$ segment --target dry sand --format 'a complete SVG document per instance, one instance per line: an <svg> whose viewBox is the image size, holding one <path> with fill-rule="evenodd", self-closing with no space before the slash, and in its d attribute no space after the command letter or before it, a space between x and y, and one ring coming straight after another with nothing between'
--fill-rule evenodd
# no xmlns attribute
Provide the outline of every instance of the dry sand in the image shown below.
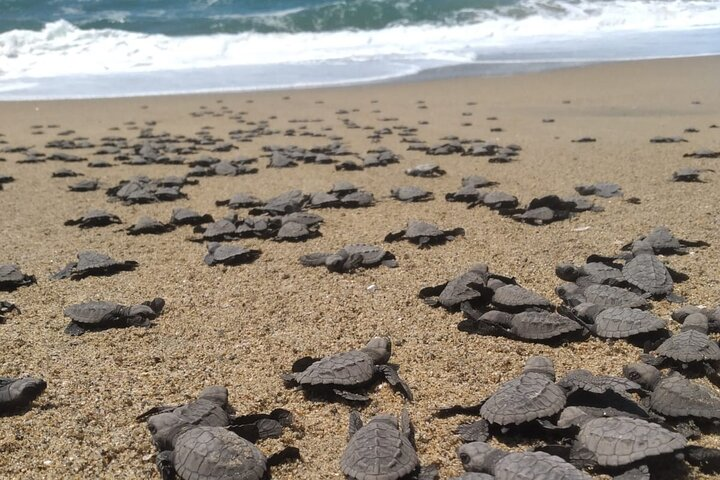
<svg viewBox="0 0 720 480"><path fill-rule="evenodd" d="M592 252L612 254L622 245L657 225L667 225L681 238L708 240L712 245L691 255L670 257L667 263L691 277L676 289L693 304L718 305L720 178L710 172L707 183L669 183L671 172L682 166L715 167L715 160L682 159L684 153L704 147L720 150L720 129L707 128L720 120L720 57L611 64L506 78L474 78L318 90L105 100L5 103L0 114L0 129L9 145L35 146L39 150L61 130L72 129L96 143L105 135L123 135L134 141L138 132L124 122L157 121L155 131L191 135L207 124L219 138L238 128L251 128L228 118L241 111L246 122L268 120L272 129L307 127L307 131L342 136L351 150L362 153L381 144L404 156L399 165L337 174L332 166L303 165L293 169L265 169L263 158L257 176L202 178L200 185L185 188L190 200L139 206L108 204L104 191L71 194L65 187L77 179L50 179L51 172L65 165L101 180L104 188L138 173L154 177L186 173L186 166L117 166L103 170L57 163L15 164L20 154L1 154L0 172L17 178L0 193L0 262L17 263L39 283L2 296L23 310L0 328L0 376L38 375L48 380L48 389L25 415L0 419L0 478L156 478L149 433L134 417L154 405L188 401L207 385L225 384L238 414L286 407L296 414L296 425L281 441L299 447L305 461L275 469L273 479L340 479L339 459L346 443L348 405L306 401L301 392L284 388L280 376L298 356L328 354L361 346L374 334L389 334L395 342L392 360L415 391L416 401L408 406L418 431L418 450L423 463L438 463L443 479L461 472L453 429L466 418L431 419L434 407L479 401L518 373L528 355L543 354L553 357L559 375L579 366L606 374L620 374L623 363L635 360L640 350L625 343L591 339L557 348L465 334L455 328L462 315L430 308L417 298L419 288L441 282L477 262L487 262L493 271L516 277L521 284L554 299L554 265L562 261L581 261ZM341 178L371 190L380 201L371 209L318 211L325 219L320 238L293 245L252 239L238 242L264 251L253 265L208 268L202 261L204 245L183 241L190 233L188 226L162 236L128 237L115 226L85 230L62 225L91 207L106 208L131 225L141 214L167 220L173 208L186 206L221 217L228 211L213 202L240 191L266 198L296 187L308 192L324 190ZM484 208L469 209L443 199L467 174L484 174L523 202L547 193L571 194L576 183L611 181L621 183L627 197L641 198L639 206L618 199L597 201L607 209L541 228L520 224ZM398 269L376 268L345 276L298 265L300 254L335 249L353 241L380 244L385 234L414 217L449 227L464 226L468 235L446 245L422 251L405 242L391 245L401 264ZM168 306L154 328L110 330L75 338L64 335L63 307L90 299L136 302L162 295ZM420 152L407 152L397 135L386 135L378 145L366 138L373 130L347 129L339 119L348 118L365 127L418 126L418 137L432 144L445 135L520 144L523 149L518 162L500 165L467 156L429 157ZM140 262L137 271L79 281L48 281L48 277L85 248ZM327 138L274 135L239 144L239 150L217 156L259 155L264 144L312 146L328 143ZM391 186L418 185L436 192L434 202L404 205L387 197ZM362 415L401 411L402 398L386 386L378 388ZM404 168L429 161L439 162L449 173L439 179L414 179L403 174ZM689 143L658 145L648 143L654 135L683 135ZM667 318L672 306L660 301L654 311ZM720 436L707 434L701 444L719 446ZM266 453L280 448L281 440L261 444ZM571 143L580 136L596 136L597 143ZM31 135L31 125L43 125L42 134ZM690 470L689 478L711 478ZM683 134L686 127L696 127L700 132ZM78 152L95 160L92 150Z"/></svg>

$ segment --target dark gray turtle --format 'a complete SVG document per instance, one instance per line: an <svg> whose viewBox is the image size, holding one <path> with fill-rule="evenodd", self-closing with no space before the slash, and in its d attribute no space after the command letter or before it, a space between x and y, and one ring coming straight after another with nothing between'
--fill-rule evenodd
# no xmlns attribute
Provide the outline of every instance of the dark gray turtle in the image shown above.
<svg viewBox="0 0 720 480"><path fill-rule="evenodd" d="M68 186L68 190L75 192L83 192L94 191L98 189L99 185L99 181L96 179L86 179L78 182L74 184Z"/></svg>
<svg viewBox="0 0 720 480"><path fill-rule="evenodd" d="M468 209L481 204L482 204L485 197L490 191L484 188L480 188L470 185L464 186L454 192L448 193L445 196L446 201L451 202L459 202L468 204Z"/></svg>
<svg viewBox="0 0 720 480"><path fill-rule="evenodd" d="M310 224L310 225L293 221L289 221L282 224L280 228L277 232L274 238L275 241L283 241L296 242L303 241L320 236L321 234L319 230L319 224Z"/></svg>
<svg viewBox="0 0 720 480"><path fill-rule="evenodd" d="M209 223L214 221L213 217L208 214L202 215L195 211L187 208L178 208L173 210L170 220L170 223L177 226L187 225L196 226L205 223Z"/></svg>
<svg viewBox="0 0 720 480"><path fill-rule="evenodd" d="M570 282L574 282L580 286L585 286L593 284L606 284L615 286L625 282L620 266L615 266L600 262L589 262L578 267L569 263L563 263L556 266L555 273L561 279Z"/></svg>
<svg viewBox="0 0 720 480"><path fill-rule="evenodd" d="M472 266L469 270L450 280L441 284L424 288L420 290L419 297L432 306L441 306L449 310L457 310L463 302L476 303L486 303L488 296L486 286L490 274L487 265L483 264L477 264Z"/></svg>
<svg viewBox="0 0 720 480"><path fill-rule="evenodd" d="M341 196L340 201L340 206L344 208L359 208L368 207L374 205L375 201L374 195L372 193L365 191L357 191Z"/></svg>
<svg viewBox="0 0 720 480"><path fill-rule="evenodd" d="M699 313L705 315L708 321L708 333L716 333L720 332L720 308L708 308L689 305L686 305L674 311L671 315L674 321L682 324L692 313Z"/></svg>
<svg viewBox="0 0 720 480"><path fill-rule="evenodd" d="M345 273L349 272L361 267L366 268L382 265L392 268L397 267L397 262L393 254L379 247L366 244L351 244L341 249L335 253L313 253L300 257L300 263L306 266L314 267L317 266L325 266L329 271Z"/></svg>
<svg viewBox="0 0 720 480"><path fill-rule="evenodd" d="M227 206L232 209L250 208L262 206L265 203L263 201L249 194L241 193L234 195L226 200L221 200L215 202L217 206Z"/></svg>
<svg viewBox="0 0 720 480"><path fill-rule="evenodd" d="M711 169L704 169L692 168L688 167L686 168L682 168L674 172L673 172L671 180L675 182L704 182L700 179L700 175L705 172L715 172Z"/></svg>
<svg viewBox="0 0 720 480"><path fill-rule="evenodd" d="M7 317L17 313L19 315L20 311L16 305L10 302L2 300L4 301L0 301L0 325L6 322Z"/></svg>
<svg viewBox="0 0 720 480"><path fill-rule="evenodd" d="M210 266L218 264L231 265L237 265L245 263L249 263L257 259L261 253L261 250L249 249L235 245L223 244L216 242L212 242L207 245L208 253L204 258L204 262Z"/></svg>
<svg viewBox="0 0 720 480"><path fill-rule="evenodd" d="M293 364L292 373L282 376L288 386L298 385L307 391L336 395L348 401L361 402L369 401L369 396L360 392L377 378L382 375L392 386L397 388L406 398L412 400L412 394L410 388L399 376L396 370L388 364L391 354L391 340L386 337L375 337L363 348L329 356L319 359L304 357L298 360Z"/></svg>
<svg viewBox="0 0 720 480"><path fill-rule="evenodd" d="M521 213L512 214L512 218L521 222L534 225L543 225L557 221L568 219L570 216L570 211L566 210L555 210L546 206L544 206L526 210Z"/></svg>
<svg viewBox="0 0 720 480"><path fill-rule="evenodd" d="M119 217L104 210L98 209L91 209L79 218L65 221L63 225L70 226L77 226L82 229L87 228L107 226L107 225L123 223L122 222Z"/></svg>
<svg viewBox="0 0 720 480"><path fill-rule="evenodd" d="M458 326L461 330L485 334L499 335L518 340L533 342L547 342L556 340L560 338L566 338L569 334L582 331L583 327L573 320L557 313L546 311L526 311L515 314L493 310L483 314L477 318L473 318L474 323L468 322ZM465 313L469 314L468 309L464 309Z"/></svg>
<svg viewBox="0 0 720 480"><path fill-rule="evenodd" d="M78 261L69 263L61 270L49 277L54 280L70 278L74 280L79 280L88 276L111 275L118 272L134 270L139 264L134 261L118 261L105 254L93 251L83 251L77 254Z"/></svg>
<svg viewBox="0 0 720 480"><path fill-rule="evenodd" d="M556 292L561 299L567 304L571 306L576 306L582 303L590 303L604 307L610 307L614 306L643 309L648 307L648 302L647 298L625 289L603 284L590 284L584 287L573 283L566 283L556 288Z"/></svg>
<svg viewBox="0 0 720 480"><path fill-rule="evenodd" d="M272 217L268 215L261 215L259 216L251 216L243 218L238 224L236 230L237 235L241 237L255 237L266 238L273 237L279 230L282 222L281 217Z"/></svg>
<svg viewBox="0 0 720 480"><path fill-rule="evenodd" d="M681 239L674 236L667 226L657 226L646 235L640 237L631 243L624 245L621 250L648 253L652 252L657 255L687 254L690 247L701 247L708 246L708 243L701 241L693 241Z"/></svg>
<svg viewBox="0 0 720 480"><path fill-rule="evenodd" d="M513 312L519 312L530 308L541 309L550 309L554 308L551 302L538 294L516 284L510 284L496 278L492 278L487 282L487 286L492 292L492 297L491 301L495 306L504 311Z"/></svg>
<svg viewBox="0 0 720 480"><path fill-rule="evenodd" d="M0 416L7 415L23 409L29 406L37 397L43 393L47 385L45 381L41 379L30 377L16 378L0 377Z"/></svg>
<svg viewBox="0 0 720 480"><path fill-rule="evenodd" d="M23 274L18 265L14 264L0 264L0 290L5 291L13 291L18 288L36 283L36 278L32 275Z"/></svg>
<svg viewBox="0 0 720 480"><path fill-rule="evenodd" d="M359 413L355 411L351 411L349 426L349 440L340 462L342 473L350 480L392 480L416 478L433 479L437 476L436 470L422 472L417 454L415 450L413 429L407 410L403 410L400 421L394 415L382 414L376 415L364 425Z"/></svg>
<svg viewBox="0 0 720 480"><path fill-rule="evenodd" d="M74 171L69 169L64 168L55 171L52 173L52 177L55 178L69 178L73 177L82 176L83 174Z"/></svg>
<svg viewBox="0 0 720 480"><path fill-rule="evenodd" d="M292 190L279 195L269 200L262 206L250 210L251 215L265 214L274 215L283 215L302 210L309 198L309 195L305 194L300 190Z"/></svg>
<svg viewBox="0 0 720 480"><path fill-rule="evenodd" d="M398 200L406 202L416 202L432 200L433 198L433 193L418 187L410 186L400 187L391 189L391 196Z"/></svg>
<svg viewBox="0 0 720 480"><path fill-rule="evenodd" d="M600 306L588 303L582 303L572 309L573 317L594 334L602 338L627 338L639 335L656 333L660 335L666 335L667 321L647 311L624 307L612 307L604 308Z"/></svg>
<svg viewBox="0 0 720 480"><path fill-rule="evenodd" d="M708 149L701 149L688 153L684 154L683 157L690 158L720 158L720 151L715 151Z"/></svg>
<svg viewBox="0 0 720 480"><path fill-rule="evenodd" d="M308 204L308 208L327 208L338 207L342 204L338 195L334 193L318 192L311 195Z"/></svg>
<svg viewBox="0 0 720 480"><path fill-rule="evenodd" d="M513 195L500 191L493 190L484 195L482 200L483 204L492 209L502 211L515 209L519 203L517 198Z"/></svg>
<svg viewBox="0 0 720 480"><path fill-rule="evenodd" d="M567 372L565 376L558 381L558 385L565 389L569 394L579 390L591 393L600 394L610 391L623 395L630 393L642 392L642 386L631 379L604 375L597 375L585 369L577 369Z"/></svg>
<svg viewBox="0 0 720 480"><path fill-rule="evenodd" d="M465 470L471 472L486 472L492 474L496 480L590 480L591 476L583 472L561 458L544 452L510 452L494 448L484 442L473 442L462 445L458 448L458 455L463 464Z"/></svg>
<svg viewBox="0 0 720 480"><path fill-rule="evenodd" d="M227 219L223 219L202 225L195 226L193 230L194 235L187 240L200 242L205 241L228 241L237 238L236 226L233 220Z"/></svg>
<svg viewBox="0 0 720 480"><path fill-rule="evenodd" d="M151 326L151 320L161 314L165 304L163 298L155 298L154 300L131 306L124 306L113 302L99 301L92 301L68 306L64 310L64 315L72 320L65 330L68 335L76 336L81 335L88 330L100 330L110 328L121 328L133 326L140 326L147 327Z"/></svg>
<svg viewBox="0 0 720 480"><path fill-rule="evenodd" d="M623 367L623 374L629 379L642 385L652 392L649 398L648 406L654 411L666 417L687 417L706 420L720 420L720 396L713 390L703 385L693 382L676 372L663 377L658 369L645 363L637 362Z"/></svg>
<svg viewBox="0 0 720 480"><path fill-rule="evenodd" d="M573 143L592 143L596 142L596 138L587 136L583 136L572 140Z"/></svg>
<svg viewBox="0 0 720 480"><path fill-rule="evenodd" d="M655 136L650 139L650 143L676 143L687 142L687 140L681 137L677 136Z"/></svg>
<svg viewBox="0 0 720 480"><path fill-rule="evenodd" d="M448 230L442 230L432 224L422 221L410 220L405 229L392 232L385 236L384 242L391 242L403 239L418 245L421 248L426 248L432 245L440 244L454 240L457 236L461 236L465 234L465 230L460 227Z"/></svg>
<svg viewBox="0 0 720 480"><path fill-rule="evenodd" d="M674 282L670 272L664 264L653 252L652 246L646 241L633 243L633 258L626 263L622 269L623 276L627 282L640 290L656 297L663 296L672 299L671 295L674 286Z"/></svg>
<svg viewBox="0 0 720 480"><path fill-rule="evenodd" d="M166 233L175 229L176 227L171 224L165 224L150 217L144 216L139 218L135 224L127 228L126 230L129 235L158 234Z"/></svg>
<svg viewBox="0 0 720 480"><path fill-rule="evenodd" d="M592 184L575 186L575 190L581 195L594 195L607 198L623 196L622 188L618 184L607 182L600 182Z"/></svg>
<svg viewBox="0 0 720 480"><path fill-rule="evenodd" d="M476 472L466 472L458 477L450 477L449 480L494 480L495 478L494 476L489 474Z"/></svg>
<svg viewBox="0 0 720 480"><path fill-rule="evenodd" d="M421 164L405 170L405 174L410 176L423 177L438 177L446 174L446 171L441 168L437 164L431 163Z"/></svg>

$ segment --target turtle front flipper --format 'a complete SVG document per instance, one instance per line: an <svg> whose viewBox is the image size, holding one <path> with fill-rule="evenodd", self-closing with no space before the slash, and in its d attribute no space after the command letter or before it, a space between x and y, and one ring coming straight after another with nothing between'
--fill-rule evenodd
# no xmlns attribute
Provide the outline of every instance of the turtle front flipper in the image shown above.
<svg viewBox="0 0 720 480"><path fill-rule="evenodd" d="M644 464L625 471L618 475L612 476L613 480L651 480L651 476L649 468L647 465Z"/></svg>
<svg viewBox="0 0 720 480"><path fill-rule="evenodd" d="M489 432L490 425L488 421L484 419L481 419L474 422L462 424L455 429L455 433L457 433L461 440L466 443L478 441L487 441L490 436L490 430Z"/></svg>
<svg viewBox="0 0 720 480"><path fill-rule="evenodd" d="M155 459L156 466L163 480L176 480L176 474L172 459L173 458L172 451L160 451L156 456L156 461Z"/></svg>
<svg viewBox="0 0 720 480"><path fill-rule="evenodd" d="M74 336L79 336L84 334L86 330L78 324L75 322L71 322L65 327L64 331L67 335Z"/></svg>
<svg viewBox="0 0 720 480"><path fill-rule="evenodd" d="M325 266L325 262L328 257L332 255L331 253L318 252L301 256L299 259L300 263L304 266L311 267Z"/></svg>
<svg viewBox="0 0 720 480"><path fill-rule="evenodd" d="M351 402L367 402L371 400L369 396L345 390L337 389L332 389L333 393L339 397Z"/></svg>
<svg viewBox="0 0 720 480"><path fill-rule="evenodd" d="M69 262L64 268L49 277L52 280L57 280L69 278L72 275L73 271L77 265L77 262Z"/></svg>
<svg viewBox="0 0 720 480"><path fill-rule="evenodd" d="M402 379L394 368L388 365L377 365L376 367L377 371L381 373L390 384L392 386L397 390L407 399L411 401L413 400L413 394L408 384Z"/></svg>
<svg viewBox="0 0 720 480"><path fill-rule="evenodd" d="M362 418L360 414L357 410L352 410L349 416L348 436L350 438L359 430L363 427L363 422Z"/></svg>

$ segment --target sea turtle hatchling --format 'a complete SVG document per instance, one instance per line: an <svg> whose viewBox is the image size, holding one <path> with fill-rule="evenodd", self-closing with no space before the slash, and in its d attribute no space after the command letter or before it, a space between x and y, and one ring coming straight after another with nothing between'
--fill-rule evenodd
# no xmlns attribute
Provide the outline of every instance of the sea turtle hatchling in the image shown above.
<svg viewBox="0 0 720 480"><path fill-rule="evenodd" d="M561 299L567 304L571 306L576 306L582 303L590 303L604 307L622 307L643 309L648 307L648 301L646 297L625 289L609 285L601 284L590 284L584 287L573 283L566 283L556 288L556 292Z"/></svg>
<svg viewBox="0 0 720 480"><path fill-rule="evenodd" d="M334 253L313 253L300 257L300 263L305 266L313 267L320 266L324 266L330 271L343 273L350 272L360 267L367 268L383 265L392 268L397 267L397 262L393 254L379 247L366 244L352 244L346 246Z"/></svg>
<svg viewBox="0 0 720 480"><path fill-rule="evenodd" d="M610 307L604 308L600 306L588 303L583 303L567 311L573 318L595 335L602 338L621 339L627 339L635 336L647 334L662 336L667 336L667 321L649 312L638 309L623 307Z"/></svg>
<svg viewBox="0 0 720 480"><path fill-rule="evenodd" d="M91 209L78 218L65 221L63 225L70 226L77 226L82 229L96 227L100 227L109 225L123 223L118 216L101 209Z"/></svg>
<svg viewBox="0 0 720 480"><path fill-rule="evenodd" d="M643 241L633 243L633 258L627 262L622 268L622 275L627 282L641 291L649 294L655 297L664 297L671 301L682 301L682 298L672 294L674 286L674 281L670 272L661 260L654 254L652 246L649 242Z"/></svg>
<svg viewBox="0 0 720 480"><path fill-rule="evenodd" d="M218 264L231 265L237 265L245 263L249 263L257 259L261 253L261 250L252 249L248 249L237 245L223 244L216 242L210 242L207 246L208 252L204 258L204 262L210 266Z"/></svg>
<svg viewBox="0 0 720 480"><path fill-rule="evenodd" d="M382 376L406 398L412 400L412 393L409 387L399 376L396 370L388 364L391 354L391 340L386 337L373 337L364 348L328 356L320 359L305 357L299 359L292 365L292 373L286 374L282 377L287 386L298 385L310 394L314 392L333 395L352 402L365 402L371 399L361 391L378 377Z"/></svg>
<svg viewBox="0 0 720 480"><path fill-rule="evenodd" d="M171 224L166 224L147 216L143 216L138 219L135 224L126 229L128 235L160 234L172 231L177 227Z"/></svg>
<svg viewBox="0 0 720 480"><path fill-rule="evenodd" d="M589 195L596 195L605 198L618 197L623 196L622 188L618 184L607 182L598 182L598 183L575 186L575 189L579 194L584 196Z"/></svg>
<svg viewBox="0 0 720 480"><path fill-rule="evenodd" d="M557 265L555 269L556 276L563 280L576 283L578 286L583 287L593 284L605 284L615 286L625 283L620 266L615 266L600 262L588 262L582 265L577 266L570 263L562 263Z"/></svg>
<svg viewBox="0 0 720 480"><path fill-rule="evenodd" d="M256 197L252 195L244 193L238 193L229 198L230 199L220 200L215 202L217 206L227 206L232 209L251 208L258 207L264 204L264 202Z"/></svg>
<svg viewBox="0 0 720 480"><path fill-rule="evenodd" d="M678 238L665 226L659 226L654 228L647 234L641 236L632 242L625 245L621 248L624 251L634 251L638 252L638 248L643 251L649 253L651 252L657 255L662 255L685 254L689 253L689 248L694 247L705 247L710 245L706 242L702 241L694 241Z"/></svg>
<svg viewBox="0 0 720 480"><path fill-rule="evenodd" d="M437 164L431 163L421 164L405 170L405 174L410 176L423 177L438 177L446 174L446 171L441 168Z"/></svg>
<svg viewBox="0 0 720 480"><path fill-rule="evenodd" d="M403 239L407 240L412 243L416 244L421 248L427 248L433 245L441 244L453 240L457 237L465 235L465 231L462 227L446 230L441 230L436 226L427 222L412 220L407 224L405 229L398 230L387 234L384 240L386 242L392 242Z"/></svg>
<svg viewBox="0 0 720 480"><path fill-rule="evenodd" d="M458 449L458 455L466 472L486 472L493 475L495 480L590 480L591 476L583 472L561 458L544 452L510 452L494 448L484 442L472 442L461 445Z"/></svg>
<svg viewBox="0 0 720 480"><path fill-rule="evenodd" d="M149 327L152 320L162 313L165 303L162 298L156 298L151 301L131 306L124 306L113 302L101 301L92 301L71 305L65 308L63 314L71 320L70 324L65 328L65 333L72 336L82 335L86 330L99 330L109 328L122 328L132 326L140 326Z"/></svg>
<svg viewBox="0 0 720 480"><path fill-rule="evenodd" d="M187 208L177 208L172 211L170 223L177 226L187 225L196 226L205 223L209 223L214 221L213 217L208 214L202 215L195 211Z"/></svg>
<svg viewBox="0 0 720 480"><path fill-rule="evenodd" d="M22 286L27 286L36 283L36 278L32 275L27 275L23 273L18 265L14 264L0 264L0 291L13 291Z"/></svg>
<svg viewBox="0 0 720 480"><path fill-rule="evenodd" d="M319 223L309 224L293 221L289 221L282 224L272 240L278 241L299 242L320 236Z"/></svg>
<svg viewBox="0 0 720 480"><path fill-rule="evenodd" d="M389 480L410 479L431 480L437 478L437 470L433 467L422 468L415 450L413 428L407 410L403 410L399 421L394 415L382 414L376 415L364 425L362 419L357 411L351 411L349 425L349 440L340 462L342 472L348 480Z"/></svg>
<svg viewBox="0 0 720 480"><path fill-rule="evenodd" d="M39 378L28 377L16 378L0 377L0 417L23 409L30 405L33 401L45 391L47 385L45 381Z"/></svg>
<svg viewBox="0 0 720 480"><path fill-rule="evenodd" d="M404 186L391 189L391 197L404 202L418 202L433 200L433 193L419 187L409 186Z"/></svg>
<svg viewBox="0 0 720 480"><path fill-rule="evenodd" d="M687 167L676 170L672 175L671 180L675 182L703 182L700 177L701 174L705 172L715 172L711 169L702 169Z"/></svg>
<svg viewBox="0 0 720 480"><path fill-rule="evenodd" d="M529 309L543 309L548 310L554 308L550 301L538 294L517 284L504 281L498 278L490 278L487 283L487 287L492 291L491 303L499 309L508 312L515 313Z"/></svg>
<svg viewBox="0 0 720 480"><path fill-rule="evenodd" d="M74 280L79 280L88 276L109 275L122 271L127 271L134 270L139 264L134 261L118 261L107 255L99 252L91 251L83 251L77 254L78 261L68 263L64 268L51 276L50 278L54 280L70 278Z"/></svg>
<svg viewBox="0 0 720 480"><path fill-rule="evenodd" d="M570 334L582 332L583 327L573 320L557 313L543 310L536 311L532 310L525 311L515 314L494 310L489 311L479 316L472 310L465 308L464 312L469 319L457 326L460 330L487 335L505 336L512 339L529 342L550 342L560 339L566 339Z"/></svg>
<svg viewBox="0 0 720 480"><path fill-rule="evenodd" d="M485 288L490 275L488 265L480 263L474 265L468 270L448 281L421 289L418 295L426 304L435 307L441 306L448 310L458 310L464 302L481 304L487 303L488 297L488 290Z"/></svg>

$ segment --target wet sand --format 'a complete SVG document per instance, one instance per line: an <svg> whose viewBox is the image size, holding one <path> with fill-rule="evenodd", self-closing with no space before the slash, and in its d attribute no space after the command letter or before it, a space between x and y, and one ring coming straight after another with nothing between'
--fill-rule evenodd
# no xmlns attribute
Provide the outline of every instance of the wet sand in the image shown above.
<svg viewBox="0 0 720 480"><path fill-rule="evenodd" d="M670 183L671 172L683 166L714 168L717 161L681 157L699 148L720 149L720 115L720 57L611 64L504 78L462 78L428 82L295 91L103 100L5 103L0 114L0 140L45 151L46 141L83 135L98 146L103 136L124 136L133 144L145 122L155 121L154 132L191 135L208 125L212 134L228 140L230 131L264 121L280 134L258 137L229 153L201 153L225 159L261 155L262 145L325 145L329 138L298 135L304 131L340 136L351 151L361 154L382 145L403 156L399 164L356 172L336 172L332 165L303 165L289 169L266 169L267 158L260 158L258 175L201 178L198 186L186 186L187 200L136 206L108 203L104 190L133 175L184 175L189 167L176 165L131 166L119 164L103 169L57 162L16 164L24 155L3 152L0 173L16 177L0 191L0 263L17 263L39 283L0 296L17 304L23 312L0 327L0 376L37 375L48 380L47 390L24 415L0 418L0 478L157 478L149 432L133 418L153 406L188 401L207 385L227 385L233 407L242 414L284 407L294 412L297 424L280 439L260 444L267 454L286 444L300 448L304 461L274 469L274 479L340 479L339 459L346 444L349 405L311 402L299 391L285 388L280 378L298 356L319 356L360 347L373 335L390 335L395 343L392 359L415 392L415 401L408 406L416 428L421 462L439 464L442 479L462 472L453 428L470 418L433 419L430 414L440 405L476 403L519 373L527 356L543 354L553 358L559 376L576 367L619 376L623 364L636 360L641 350L626 343L590 339L556 348L458 332L456 325L463 315L429 307L416 297L422 287L440 283L480 261L556 302L554 266L561 261L581 262L591 253L608 254L657 225L666 225L679 237L711 243L689 255L665 258L669 266L690 276L675 289L692 304L715 306L720 302L719 176L707 172L707 183ZM131 237L119 230L145 214L167 222L173 208L186 206L219 218L228 212L214 202L244 191L265 199L296 187L306 192L325 191L337 180L348 180L375 194L377 205L359 210L323 209L322 237L298 244L255 239L235 242L264 252L255 263L234 267L209 267L203 263L204 245L185 241L192 231L186 226L164 235ZM486 208L446 202L443 195L458 189L462 176L483 174L524 203L543 194L571 195L575 184L608 181L620 183L627 197L638 197L642 203L597 199L606 211L581 213L573 219L539 227L517 223ZM381 244L385 235L411 219L427 220L445 228L465 227L466 236L424 251L404 241L387 247L398 257L399 269L377 268L346 275L302 267L296 259L304 253L335 250L354 241ZM114 329L72 338L63 334L65 306L94 298L131 303L163 296L168 306L153 328ZM522 146L518 162L490 165L485 157L437 156L408 151L397 134L385 135L378 144L367 138L375 128L417 127L417 137L432 145L447 135ZM140 262L136 271L75 281L48 281L48 277L87 248ZM62 224L91 208L103 208L120 216L125 224L84 230ZM79 180L50 178L51 172L64 166L101 180L102 189L88 193L69 193L66 186ZM362 416L402 410L403 399L385 384L375 391ZM404 204L389 198L391 187L416 184L436 193L433 202ZM404 168L435 161L449 173L433 179L407 177ZM688 143L650 144L655 135L682 135ZM668 472L668 478L712 478L681 469ZM657 301L653 310L667 319L674 306ZM700 440L701 445L720 447L720 436L711 433ZM96 148L69 152L97 160ZM346 118L367 129L348 129L341 120ZM595 143L572 143L583 135L597 138ZM58 138L58 131L73 129L76 134ZM296 128L297 136L283 136L287 128ZM243 124L230 118L242 112Z"/></svg>

